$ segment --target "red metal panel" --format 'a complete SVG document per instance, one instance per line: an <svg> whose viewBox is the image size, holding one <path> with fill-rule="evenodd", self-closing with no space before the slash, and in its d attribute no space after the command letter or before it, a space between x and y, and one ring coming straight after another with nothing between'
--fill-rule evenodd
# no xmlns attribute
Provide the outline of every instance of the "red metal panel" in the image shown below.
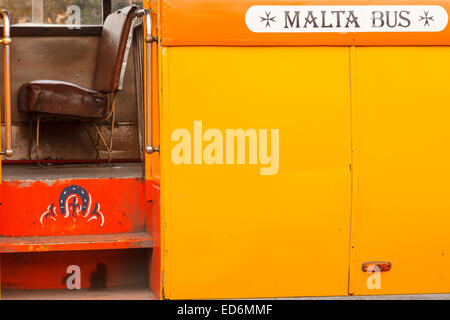
<svg viewBox="0 0 450 320"><path fill-rule="evenodd" d="M13 236L17 237L30 236L46 236L96 234L125 233L143 231L145 222L144 199L144 183L142 179L134 178L127 179L74 179L51 181L4 181L2 185L3 199L0 214L0 236Z"/></svg>
<svg viewBox="0 0 450 320"><path fill-rule="evenodd" d="M147 213L147 231L153 238L153 249L150 264L151 269L149 280L150 281L149 285L153 293L159 300L161 297L161 258L161 247L160 224L160 188L159 183L149 180L146 181L147 189L151 194L151 202L148 202L146 207Z"/></svg>
<svg viewBox="0 0 450 320"><path fill-rule="evenodd" d="M80 271L81 288L101 289L119 287L146 287L147 277L147 251L140 249L132 249L130 250L116 250L59 252L25 253L3 254L2 285L4 289L67 289L67 279L72 273L67 269L71 266L78 266Z"/></svg>

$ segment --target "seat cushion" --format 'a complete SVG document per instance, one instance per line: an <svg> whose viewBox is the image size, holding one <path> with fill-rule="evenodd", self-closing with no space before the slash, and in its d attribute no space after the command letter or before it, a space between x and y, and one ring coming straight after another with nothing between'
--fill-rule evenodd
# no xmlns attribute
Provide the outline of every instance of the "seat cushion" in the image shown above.
<svg viewBox="0 0 450 320"><path fill-rule="evenodd" d="M20 111L30 112L56 116L90 119L102 119L106 117L108 112L108 98L106 94L84 88L71 83L61 81L41 80L26 83L20 88L18 96L18 106Z"/></svg>

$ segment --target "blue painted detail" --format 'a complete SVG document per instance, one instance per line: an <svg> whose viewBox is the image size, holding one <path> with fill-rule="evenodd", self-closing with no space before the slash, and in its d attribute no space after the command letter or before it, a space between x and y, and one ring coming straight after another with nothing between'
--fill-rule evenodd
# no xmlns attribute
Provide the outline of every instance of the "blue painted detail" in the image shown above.
<svg viewBox="0 0 450 320"><path fill-rule="evenodd" d="M85 189L83 187L76 185L72 185L67 187L62 191L60 195L59 202L61 213L63 215L65 215L65 203L68 197L75 193L77 195L81 198L82 202L81 206L82 208L82 215L86 214L87 209L89 202L89 196ZM80 206L73 203L68 206L73 207L74 213L76 208Z"/></svg>

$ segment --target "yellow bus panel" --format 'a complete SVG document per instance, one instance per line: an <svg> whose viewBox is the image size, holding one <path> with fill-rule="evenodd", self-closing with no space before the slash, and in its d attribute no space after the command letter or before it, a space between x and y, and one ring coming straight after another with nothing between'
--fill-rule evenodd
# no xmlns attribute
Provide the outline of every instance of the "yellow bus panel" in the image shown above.
<svg viewBox="0 0 450 320"><path fill-rule="evenodd" d="M447 293L450 286L450 242L448 237L450 228L450 194L448 185L450 180L450 128L449 87L450 61L450 47L357 47L352 67L352 91L354 95L353 115L354 167L354 199L353 214L355 218L352 233L356 237L351 241L355 247L352 251L352 291L357 294ZM368 279L368 274L361 272L361 264L369 261L389 261L392 265L391 271L379 273L380 279Z"/></svg>
<svg viewBox="0 0 450 320"><path fill-rule="evenodd" d="M164 150L161 155L163 258L163 276L164 296L170 299L270 297L312 295L347 295L348 291L351 197L351 124L349 48L330 47L288 48L171 47L162 49L162 79L161 134ZM240 144L231 145L226 131L239 129L247 134L245 154L239 153ZM272 164L259 154L264 148L264 138L269 142L265 147L272 152ZM274 152L278 153L279 163L274 165ZM279 140L273 139L278 129ZM234 164L230 159L234 150Z"/></svg>

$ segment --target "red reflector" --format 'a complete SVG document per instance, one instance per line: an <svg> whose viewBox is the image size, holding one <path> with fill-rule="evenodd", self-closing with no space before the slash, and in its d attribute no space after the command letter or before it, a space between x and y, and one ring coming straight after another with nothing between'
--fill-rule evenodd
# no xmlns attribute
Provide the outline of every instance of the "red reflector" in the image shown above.
<svg viewBox="0 0 450 320"><path fill-rule="evenodd" d="M362 271L365 272L383 272L390 271L391 267L391 263L389 262L367 262L362 264Z"/></svg>

